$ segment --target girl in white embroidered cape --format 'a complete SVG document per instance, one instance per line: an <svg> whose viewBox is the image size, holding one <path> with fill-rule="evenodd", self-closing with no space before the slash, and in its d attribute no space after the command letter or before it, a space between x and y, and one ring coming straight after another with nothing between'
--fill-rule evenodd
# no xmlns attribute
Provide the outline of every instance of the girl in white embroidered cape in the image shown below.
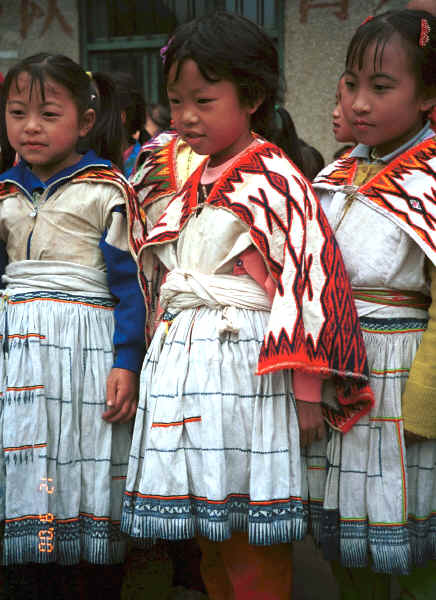
<svg viewBox="0 0 436 600"><path fill-rule="evenodd" d="M342 108L358 144L348 157L337 161L321 172L315 180L314 185L341 248L353 287L368 354L372 386L376 395L376 403L370 414L348 435L342 438L334 433L329 445L329 470L324 504L327 536L322 540L329 558L339 557L344 567L361 567L350 573L337 565L337 573L344 586L344 597L374 598L375 589L379 588L380 598L389 598L389 577L367 572L367 565L377 572L403 573L436 557L436 384L434 298L427 332L428 307L436 285L435 187L436 175L436 141L428 119L429 112L436 101L436 20L429 13L405 10L385 13L367 21L358 29L348 49L342 94ZM436 569L434 563L428 563L427 572L434 587ZM425 570L420 568L417 575L423 585ZM400 578L405 589L409 586L407 578Z"/></svg>
<svg viewBox="0 0 436 600"><path fill-rule="evenodd" d="M0 433L4 479L0 516L5 523L2 562L25 596L43 595L53 580L53 567L46 573L41 565L33 575L40 591L25 591L26 584L31 585L32 563L69 565L56 570L66 582L61 594L67 599L73 593L72 566L84 560L100 567L89 568L88 591L97 588L108 597L119 597L126 541L118 529L130 441L128 422L136 410L137 373L142 363L144 310L134 264L127 247L125 205L133 190L110 159L119 160L121 121L114 88L108 79L100 78L98 88L78 64L63 56L43 53L23 60L7 73L3 90L0 132L5 171L0 177L0 234L2 255L7 263L3 277L5 287L0 316L2 347L0 356L2 403ZM109 580L102 565L112 565ZM21 160L13 166L16 152ZM104 160L94 150L104 152Z"/></svg>
<svg viewBox="0 0 436 600"><path fill-rule="evenodd" d="M152 339L141 374L139 409L135 425L121 528L134 537L177 539L197 536L202 550L202 572L210 598L289 598L291 591L291 558L289 541L302 538L307 528L308 470L300 447L323 443L324 427L320 403L320 378L331 376L360 383L349 396L349 405L336 424L347 427L366 410L372 397L365 388L366 358L344 270L329 228L306 179L279 147L257 136L273 134L279 82L277 49L260 28L242 17L220 11L180 27L163 52L165 76L175 129L196 153L210 156L191 176L146 237L143 206L131 205L130 237L149 309L153 297L156 256L168 271L158 297L165 314ZM334 307L336 288L330 272L343 287L345 304ZM332 317L336 308L344 319ZM347 357L341 351L346 347L352 351ZM292 380L292 367L300 373Z"/></svg>

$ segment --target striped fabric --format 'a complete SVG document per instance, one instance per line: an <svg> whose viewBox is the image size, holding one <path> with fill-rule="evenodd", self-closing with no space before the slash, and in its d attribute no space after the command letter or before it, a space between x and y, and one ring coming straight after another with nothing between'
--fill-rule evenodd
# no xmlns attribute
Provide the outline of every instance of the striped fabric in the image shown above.
<svg viewBox="0 0 436 600"><path fill-rule="evenodd" d="M269 312L236 309L240 328L238 334L227 333L221 336L216 332L222 310L202 307L181 311L173 320L167 334L166 324L162 323L156 332L146 358L141 377L142 392L135 426L123 512L122 529L134 537L178 539L202 535L217 542L229 538L232 530L248 530L250 543L261 544L281 543L303 538L307 528L308 481L305 458L300 455L298 424L289 370L258 377L254 374Z"/></svg>
<svg viewBox="0 0 436 600"><path fill-rule="evenodd" d="M424 310L428 309L432 298L418 292L394 290L372 289L361 289L353 289L353 296L355 300L388 306L419 308Z"/></svg>
<svg viewBox="0 0 436 600"><path fill-rule="evenodd" d="M401 407L401 397L415 353L426 325L426 319L410 316L402 318L379 318L361 317L361 324L368 355L371 383L376 399L376 406L344 437L334 432L329 442L328 451L329 468L324 503L325 513L317 531L328 557L334 558L340 549L342 563L349 567L362 567L371 562L375 571L406 574L413 566L425 564L427 560L436 558L436 442L432 440L414 444L406 449L405 445Z"/></svg>
<svg viewBox="0 0 436 600"><path fill-rule="evenodd" d="M122 491L124 487L130 438L128 426L107 424L101 417L106 405L106 378L113 364L113 301L107 292L76 294L59 290L45 291L39 290L13 293L11 280L1 303L0 328L3 338L2 351L0 355L2 406L0 425L0 438L3 451L0 456L2 479L0 505L1 517L4 521L3 564L58 562L62 564L74 564L84 559L92 563L120 563L124 558L125 542L119 530ZM92 272L90 268L78 267L77 275ZM75 268L71 263L71 275Z"/></svg>

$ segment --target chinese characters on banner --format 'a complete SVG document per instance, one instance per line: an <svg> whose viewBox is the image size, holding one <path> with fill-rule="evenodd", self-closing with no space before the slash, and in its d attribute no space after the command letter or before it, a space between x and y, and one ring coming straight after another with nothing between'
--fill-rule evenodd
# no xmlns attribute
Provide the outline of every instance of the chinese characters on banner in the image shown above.
<svg viewBox="0 0 436 600"><path fill-rule="evenodd" d="M307 23L308 14L310 10L314 9L323 8L332 8L334 13L338 19L343 20L348 19L348 14L349 0L342 0L334 2L315 2L308 0L300 0L300 23Z"/></svg>
<svg viewBox="0 0 436 600"><path fill-rule="evenodd" d="M26 38L29 30L35 20L44 19L39 35L40 38L47 32L53 22L57 20L64 33L71 37L73 33L73 29L67 21L57 5L57 0L48 0L43 7L41 2L36 2L33 0L21 0L20 11L20 16L21 24L20 31L22 39ZM0 10L1 13L1 5Z"/></svg>

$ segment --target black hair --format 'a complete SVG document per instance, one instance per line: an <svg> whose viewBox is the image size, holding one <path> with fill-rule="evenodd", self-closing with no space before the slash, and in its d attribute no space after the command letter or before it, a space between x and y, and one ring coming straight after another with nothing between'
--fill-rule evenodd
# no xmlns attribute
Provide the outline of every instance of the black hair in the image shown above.
<svg viewBox="0 0 436 600"><path fill-rule="evenodd" d="M201 17L178 27L166 46L161 52L164 63L164 77L167 82L171 66L177 62L176 79L179 75L181 66L187 59L192 59L205 79L212 82L222 80L231 81L236 87L241 104L251 106L261 99L263 101L251 117L251 127L258 134L275 143L278 138L291 140L294 134L285 130L287 124L276 119L275 106L282 101L283 91L283 83L280 76L279 62L277 50L272 40L257 24L239 15L222 10L218 10L207 16Z"/></svg>
<svg viewBox="0 0 436 600"><path fill-rule="evenodd" d="M415 77L418 93L429 91L434 95L436 84L436 18L426 11L422 11L405 9L389 11L367 20L358 28L350 42L346 58L346 66L348 70L355 64L360 70L363 65L364 55L369 46L375 44L374 63L374 70L382 62L384 48L394 34L399 34L404 43L405 49L408 55L411 69ZM429 26L428 41L421 45L422 19L426 19Z"/></svg>
<svg viewBox="0 0 436 600"><path fill-rule="evenodd" d="M302 139L300 139L300 150L302 155L303 165L302 170L305 175L311 182L315 177L324 167L325 163L323 156L318 149L308 143Z"/></svg>
<svg viewBox="0 0 436 600"><path fill-rule="evenodd" d="M156 124L160 131L166 130L170 128L171 118L170 111L168 107L161 104L156 103L152 103L147 105L147 116Z"/></svg>
<svg viewBox="0 0 436 600"><path fill-rule="evenodd" d="M306 175L305 168L305 163L301 147L300 141L298 137L295 125L289 112L284 108L280 106L275 106L276 118L276 133L273 140L278 146L284 150L298 168Z"/></svg>
<svg viewBox="0 0 436 600"><path fill-rule="evenodd" d="M169 107L162 104L156 103L150 103L146 105L146 116L154 122L160 132L168 130L171 128L171 113ZM143 126L140 136L139 140L141 144L145 143L147 140L151 139L152 136L148 130Z"/></svg>
<svg viewBox="0 0 436 600"><path fill-rule="evenodd" d="M7 99L12 85L18 83L18 76L22 73L28 73L30 77L30 94L35 85L39 86L43 99L45 94L45 79L50 78L67 89L77 107L79 118L90 108L94 109L96 113L96 121L93 127L86 137L79 140L78 151L82 152L92 148L100 157L111 161L118 166L122 165L120 142L122 134L122 126L119 107L114 84L107 78L92 79L76 62L65 56L46 53L40 53L23 59L9 70L4 81L1 98L0 127L0 145L2 149L2 171L14 165L15 151L10 145L7 136L5 117Z"/></svg>
<svg viewBox="0 0 436 600"><path fill-rule="evenodd" d="M146 118L146 102L138 86L134 77L130 73L124 72L116 72L111 74L115 84L119 99L120 108L125 114L125 120L124 127L126 134L127 141L130 142L132 137L135 133L143 128Z"/></svg>

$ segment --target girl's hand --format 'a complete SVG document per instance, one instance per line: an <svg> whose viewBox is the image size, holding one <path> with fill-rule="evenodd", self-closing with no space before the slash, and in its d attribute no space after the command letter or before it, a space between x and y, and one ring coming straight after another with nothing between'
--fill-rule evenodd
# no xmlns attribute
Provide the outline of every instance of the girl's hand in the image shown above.
<svg viewBox="0 0 436 600"><path fill-rule="evenodd" d="M300 447L306 447L316 440L321 440L326 434L326 428L323 417L320 403L307 402L297 399L296 403L299 422L300 436Z"/></svg>
<svg viewBox="0 0 436 600"><path fill-rule="evenodd" d="M102 418L107 421L113 423L126 423L135 415L137 406L138 396L138 375L135 373L126 369L116 368L112 368L107 380L107 403L108 409L103 413Z"/></svg>

